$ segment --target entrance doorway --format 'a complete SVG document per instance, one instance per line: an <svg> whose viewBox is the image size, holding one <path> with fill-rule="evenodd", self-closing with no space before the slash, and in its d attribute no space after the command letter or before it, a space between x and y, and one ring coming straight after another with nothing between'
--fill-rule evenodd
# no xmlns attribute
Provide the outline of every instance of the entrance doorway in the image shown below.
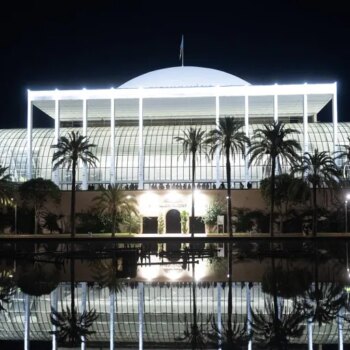
<svg viewBox="0 0 350 350"><path fill-rule="evenodd" d="M180 213L177 209L172 209L167 212L166 217L166 232L167 234L171 234L175 233L180 234L181 232L181 222ZM180 258L181 243L173 242L171 243L167 243L166 246L166 250L168 253L168 260L171 261L178 261Z"/></svg>

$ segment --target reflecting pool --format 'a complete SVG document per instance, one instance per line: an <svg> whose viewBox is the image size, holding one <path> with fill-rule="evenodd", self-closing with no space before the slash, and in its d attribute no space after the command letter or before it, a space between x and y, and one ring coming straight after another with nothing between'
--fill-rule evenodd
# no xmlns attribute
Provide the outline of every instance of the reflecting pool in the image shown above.
<svg viewBox="0 0 350 350"><path fill-rule="evenodd" d="M71 241L67 239L45 240L33 239L3 240L0 244L1 267L0 272L0 344L1 348L59 349L64 347L109 349L132 348L190 348L227 349L236 348L249 349L261 346L279 349L310 348L322 344L324 349L346 347L350 342L349 262L348 243L346 239L325 237L316 239L277 238L272 240L267 237L238 239L197 237L194 241L180 237L161 239L101 239L89 238ZM227 275L232 265L232 275Z"/></svg>

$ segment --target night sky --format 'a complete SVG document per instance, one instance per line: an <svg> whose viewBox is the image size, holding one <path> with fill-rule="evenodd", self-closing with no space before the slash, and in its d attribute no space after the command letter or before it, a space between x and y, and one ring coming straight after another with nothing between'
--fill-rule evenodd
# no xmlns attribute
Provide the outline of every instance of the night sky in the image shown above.
<svg viewBox="0 0 350 350"><path fill-rule="evenodd" d="M349 13L340 1L322 2L318 0L240 1L210 1L207 5L203 2L166 0L162 2L126 0L122 1L32 1L22 3L13 1L0 11L1 73L0 128L26 127L26 89L106 88L115 87L136 76L157 69L180 65L179 54L181 35L185 35L185 65L201 66L226 71L254 84L295 83L327 83L338 82L339 120L350 121L350 39ZM51 122L49 118L38 118L33 126L49 126Z"/></svg>

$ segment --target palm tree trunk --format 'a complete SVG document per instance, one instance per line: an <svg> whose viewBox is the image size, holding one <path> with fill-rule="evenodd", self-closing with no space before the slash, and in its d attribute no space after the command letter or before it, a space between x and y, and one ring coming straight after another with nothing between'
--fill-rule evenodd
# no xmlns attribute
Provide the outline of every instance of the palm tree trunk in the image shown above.
<svg viewBox="0 0 350 350"><path fill-rule="evenodd" d="M75 244L71 243L71 259L70 263L71 285L71 312L73 323L74 324L76 323L75 304L75 264L73 254L74 256L74 245Z"/></svg>
<svg viewBox="0 0 350 350"><path fill-rule="evenodd" d="M38 232L38 224L37 209L36 205L34 205L34 234L36 235Z"/></svg>
<svg viewBox="0 0 350 350"><path fill-rule="evenodd" d="M115 237L116 227L116 213L117 212L113 211L112 216L112 235L113 239Z"/></svg>
<svg viewBox="0 0 350 350"><path fill-rule="evenodd" d="M315 237L317 233L317 189L316 184L313 184L313 223L312 227L313 231L313 236Z"/></svg>
<svg viewBox="0 0 350 350"><path fill-rule="evenodd" d="M193 307L193 326L196 327L192 329L197 329L197 317L196 296L196 292L195 271L195 259L194 248L192 244L191 248L192 252L192 285ZM191 211L191 215L192 219L190 224L191 236L192 240L194 237L194 230L195 208L194 194L195 190L195 172L196 168L195 153L193 153L192 156L192 195L191 202L192 206ZM196 344L193 345L196 347Z"/></svg>
<svg viewBox="0 0 350 350"><path fill-rule="evenodd" d="M76 192L75 194L76 188L76 161L74 158L72 165L72 179L71 198L71 238L74 238L75 236L75 200Z"/></svg>
<svg viewBox="0 0 350 350"><path fill-rule="evenodd" d="M273 257L271 257L272 269L272 277L273 281L272 282L273 290L273 294L274 312L274 324L276 330L279 318L278 301L277 290L276 271L275 262L275 258Z"/></svg>
<svg viewBox="0 0 350 350"><path fill-rule="evenodd" d="M274 235L274 216L275 196L275 174L276 162L276 158L272 156L272 160L271 179L270 185L271 189L271 193L270 210L270 234L272 238Z"/></svg>
<svg viewBox="0 0 350 350"><path fill-rule="evenodd" d="M227 227L230 240L228 244L228 288L229 286L228 293L228 313L227 326L227 330L229 337L228 336L229 343L232 339L232 335L231 337L232 329L232 308L233 310L232 301L232 241L231 243L232 235L232 224L231 220L232 216L231 187L231 176L230 153L230 148L226 147L226 165L227 187Z"/></svg>

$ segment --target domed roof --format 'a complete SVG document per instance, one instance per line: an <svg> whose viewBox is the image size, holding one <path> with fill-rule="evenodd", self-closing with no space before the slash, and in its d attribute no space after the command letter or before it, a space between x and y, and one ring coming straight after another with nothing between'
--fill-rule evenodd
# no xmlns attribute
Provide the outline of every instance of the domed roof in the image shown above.
<svg viewBox="0 0 350 350"><path fill-rule="evenodd" d="M214 69L200 67L184 66L180 66L178 67L174 67L156 70L139 76L130 80L118 87L121 88L170 88L193 87L231 86L251 85L249 83L236 76Z"/></svg>

